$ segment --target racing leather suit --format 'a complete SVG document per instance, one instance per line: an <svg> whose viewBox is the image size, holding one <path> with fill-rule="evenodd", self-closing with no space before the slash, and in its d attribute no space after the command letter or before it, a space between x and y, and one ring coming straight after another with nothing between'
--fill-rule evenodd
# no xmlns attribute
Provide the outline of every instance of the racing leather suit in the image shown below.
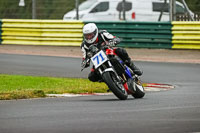
<svg viewBox="0 0 200 133"><path fill-rule="evenodd" d="M106 30L101 30L103 31L99 31L98 36L96 40L93 44L89 44L85 41L83 41L81 45L81 49L83 53L83 60L82 64L87 58L87 54L90 45L96 44L99 49L102 45L103 44L108 44L112 46L114 46L120 43L120 39L107 32ZM135 73L140 76L142 73L133 63L126 50L122 48L115 48L115 53L130 67L133 71ZM98 73L94 70L94 65L89 74L88 77L89 80L95 82L101 80L101 78ZM88 64L85 66L87 67L90 65Z"/></svg>

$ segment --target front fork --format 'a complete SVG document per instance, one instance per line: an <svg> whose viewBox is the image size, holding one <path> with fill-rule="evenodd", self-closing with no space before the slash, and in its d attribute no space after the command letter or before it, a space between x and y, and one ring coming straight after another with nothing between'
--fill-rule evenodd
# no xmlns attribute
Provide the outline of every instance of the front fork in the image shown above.
<svg viewBox="0 0 200 133"><path fill-rule="evenodd" d="M109 67L105 67L107 66L104 64L100 67L98 68L98 72L99 71L101 75L105 72L109 72L108 71L114 72L114 73L119 80L120 78L115 70L114 70L112 65L110 61L107 61Z"/></svg>

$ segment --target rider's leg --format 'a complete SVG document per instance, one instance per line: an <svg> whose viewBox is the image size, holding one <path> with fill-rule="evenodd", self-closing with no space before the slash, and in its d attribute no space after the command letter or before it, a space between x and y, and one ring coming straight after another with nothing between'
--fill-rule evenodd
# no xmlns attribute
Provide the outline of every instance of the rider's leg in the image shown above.
<svg viewBox="0 0 200 133"><path fill-rule="evenodd" d="M133 72L139 76L141 76L142 75L142 71L136 66L134 64L132 60L131 62L131 59L128 54L126 50L121 48L117 48L115 51L115 52L126 64L127 65L133 70Z"/></svg>
<svg viewBox="0 0 200 133"><path fill-rule="evenodd" d="M88 79L93 82L97 82L97 81L101 82L102 79L101 78L99 74L92 68L91 71L88 76Z"/></svg>

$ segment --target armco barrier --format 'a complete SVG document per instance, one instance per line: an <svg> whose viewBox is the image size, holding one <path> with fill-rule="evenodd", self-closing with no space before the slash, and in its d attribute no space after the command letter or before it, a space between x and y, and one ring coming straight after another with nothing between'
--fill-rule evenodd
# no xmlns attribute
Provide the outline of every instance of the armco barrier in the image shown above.
<svg viewBox="0 0 200 133"><path fill-rule="evenodd" d="M2 44L9 44L32 45L51 45L76 46L80 46L82 41L82 28L84 24L90 22L73 21L53 20L33 20L3 19L2 30L3 30L2 35L2 40L3 38ZM171 37L172 39L171 28L172 26L170 22L95 22L99 28L103 30L107 30L111 33L121 38L123 40L119 46L126 47L149 48L172 48Z"/></svg>
<svg viewBox="0 0 200 133"><path fill-rule="evenodd" d="M2 36L2 22L0 18L0 44L1 46Z"/></svg>
<svg viewBox="0 0 200 133"><path fill-rule="evenodd" d="M173 37L172 39L172 43L174 44L172 48L175 49L200 49L200 22L180 22L176 21L178 22L172 22L173 25L172 30Z"/></svg>
<svg viewBox="0 0 200 133"><path fill-rule="evenodd" d="M3 29L2 38L3 39L2 44L10 44L31 45L55 45L74 46L80 46L80 45L82 41L82 32L83 22L79 21L72 21L52 20L30 20L6 19L2 19L3 24L2 25L2 31Z"/></svg>
<svg viewBox="0 0 200 133"><path fill-rule="evenodd" d="M185 49L200 49L200 22L182 22L172 22L172 24L169 22L95 22L100 30L106 30L111 33L121 38L123 40L119 46L125 47L148 48L162 48ZM38 20L8 19L2 19L0 22L0 44L9 44L32 45L48 45L71 46L80 46L83 40L82 35L82 28L84 24L90 22L74 21L52 20Z"/></svg>
<svg viewBox="0 0 200 133"><path fill-rule="evenodd" d="M172 26L170 22L96 22L96 23L99 28L99 29L104 30L104 29L113 34L121 38L122 40L121 44L118 46L127 47L146 48L171 48L172 46L171 37L172 39L171 28ZM90 22L85 22L88 23Z"/></svg>

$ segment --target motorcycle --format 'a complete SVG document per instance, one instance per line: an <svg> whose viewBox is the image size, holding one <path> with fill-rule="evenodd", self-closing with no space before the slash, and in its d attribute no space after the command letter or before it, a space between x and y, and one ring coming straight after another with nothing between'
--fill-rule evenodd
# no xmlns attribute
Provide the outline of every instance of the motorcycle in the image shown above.
<svg viewBox="0 0 200 133"><path fill-rule="evenodd" d="M138 75L134 74L134 72L118 57L113 48L107 45L104 46L100 48L97 47L97 45L91 45L88 52L87 53L87 58L85 63L82 67L81 71L86 68L86 64L90 63L90 60L93 64L96 71L101 75L103 82L105 82L108 87L118 99L122 100L126 100L128 97L128 95L131 95L135 98L143 98L145 94L143 85Z"/></svg>

